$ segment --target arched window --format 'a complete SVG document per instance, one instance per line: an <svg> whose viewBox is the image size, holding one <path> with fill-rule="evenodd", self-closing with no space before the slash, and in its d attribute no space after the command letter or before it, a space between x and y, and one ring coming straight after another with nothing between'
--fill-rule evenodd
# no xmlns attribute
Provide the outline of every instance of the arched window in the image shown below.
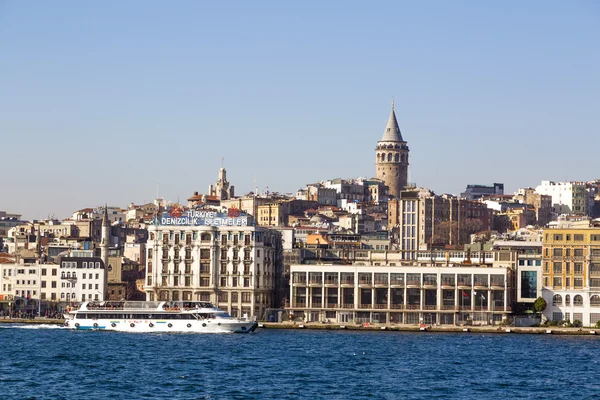
<svg viewBox="0 0 600 400"><path fill-rule="evenodd" d="M393 161L392 160L392 153L388 153L387 160L389 162Z"/></svg>
<svg viewBox="0 0 600 400"><path fill-rule="evenodd" d="M70 293L67 293L66 296L66 301L70 301Z"/></svg>
<svg viewBox="0 0 600 400"><path fill-rule="evenodd" d="M600 296L596 295L592 295L594 296L591 296L590 301L591 306L600 306Z"/></svg>
<svg viewBox="0 0 600 400"><path fill-rule="evenodd" d="M561 306L562 304L562 296L558 294L555 294L553 297L553 305L556 306Z"/></svg>
<svg viewBox="0 0 600 400"><path fill-rule="evenodd" d="M394 157L394 160L395 162L399 162L400 160L400 156L397 152Z"/></svg>
<svg viewBox="0 0 600 400"><path fill-rule="evenodd" d="M201 236L201 241L210 241L211 239L211 235L208 233L202 233Z"/></svg>
<svg viewBox="0 0 600 400"><path fill-rule="evenodd" d="M154 240L155 236L155 234L153 233L150 234L150 239L153 240Z"/></svg>
<svg viewBox="0 0 600 400"><path fill-rule="evenodd" d="M570 295L567 294L565 297L565 304L566 306L570 306Z"/></svg>
<svg viewBox="0 0 600 400"><path fill-rule="evenodd" d="M583 297L580 295L575 295L573 301L574 306L583 306Z"/></svg>

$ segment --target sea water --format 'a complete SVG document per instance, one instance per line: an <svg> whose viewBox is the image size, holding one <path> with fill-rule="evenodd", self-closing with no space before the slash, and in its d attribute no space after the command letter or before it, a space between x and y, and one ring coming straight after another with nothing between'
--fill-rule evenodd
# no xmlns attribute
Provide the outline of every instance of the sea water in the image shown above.
<svg viewBox="0 0 600 400"><path fill-rule="evenodd" d="M5 399L268 399L305 398L341 399L437 399L568 399L597 398L600 394L600 337L509 334L371 332L286 330L258 330L253 334L145 334L67 330L57 326L43 325L2 325L0 329L0 398Z"/></svg>

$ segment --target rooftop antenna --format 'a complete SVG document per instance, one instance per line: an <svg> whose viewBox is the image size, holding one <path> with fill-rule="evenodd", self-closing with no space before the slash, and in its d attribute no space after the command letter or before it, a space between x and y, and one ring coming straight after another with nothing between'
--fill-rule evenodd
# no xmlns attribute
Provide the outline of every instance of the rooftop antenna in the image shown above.
<svg viewBox="0 0 600 400"><path fill-rule="evenodd" d="M222 157L221 164L221 168L224 168L224 157Z"/></svg>
<svg viewBox="0 0 600 400"><path fill-rule="evenodd" d="M395 106L394 98L392 95L392 110L394 110Z"/></svg>

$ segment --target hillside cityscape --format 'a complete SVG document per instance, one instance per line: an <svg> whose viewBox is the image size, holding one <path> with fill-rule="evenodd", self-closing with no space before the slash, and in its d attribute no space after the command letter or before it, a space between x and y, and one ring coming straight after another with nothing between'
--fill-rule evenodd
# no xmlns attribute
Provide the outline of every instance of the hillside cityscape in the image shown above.
<svg viewBox="0 0 600 400"><path fill-rule="evenodd" d="M156 197L152 203L120 205L84 204L67 219L22 220L18 210L0 210L0 315L7 317L59 317L65 308L80 301L209 301L236 317L253 316L263 321L280 322L294 321L375 324L500 324L522 315L524 324L545 323L594 327L600 320L600 181L536 181L512 194L504 192L505 183L467 184L462 194L435 193L435 188L422 188L408 180L410 160L409 134L402 135L393 105L382 135L373 134L374 154L373 178L327 178L298 189L295 194L280 194L275 188L238 195L223 166L218 171L216 182L203 191L192 187L185 203ZM538 298L546 300L543 309L535 305ZM536 311L544 311L541 320L536 320Z"/></svg>

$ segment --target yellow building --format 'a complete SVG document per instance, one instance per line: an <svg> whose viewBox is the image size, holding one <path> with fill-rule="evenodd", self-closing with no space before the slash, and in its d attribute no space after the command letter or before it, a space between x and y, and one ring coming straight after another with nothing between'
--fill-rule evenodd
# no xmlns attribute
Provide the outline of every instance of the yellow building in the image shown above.
<svg viewBox="0 0 600 400"><path fill-rule="evenodd" d="M545 229L543 236L543 296L546 300L548 305L545 313L548 318L554 320L579 321L585 326L591 326L600 320L600 228L585 227L587 228L563 228Z"/></svg>

